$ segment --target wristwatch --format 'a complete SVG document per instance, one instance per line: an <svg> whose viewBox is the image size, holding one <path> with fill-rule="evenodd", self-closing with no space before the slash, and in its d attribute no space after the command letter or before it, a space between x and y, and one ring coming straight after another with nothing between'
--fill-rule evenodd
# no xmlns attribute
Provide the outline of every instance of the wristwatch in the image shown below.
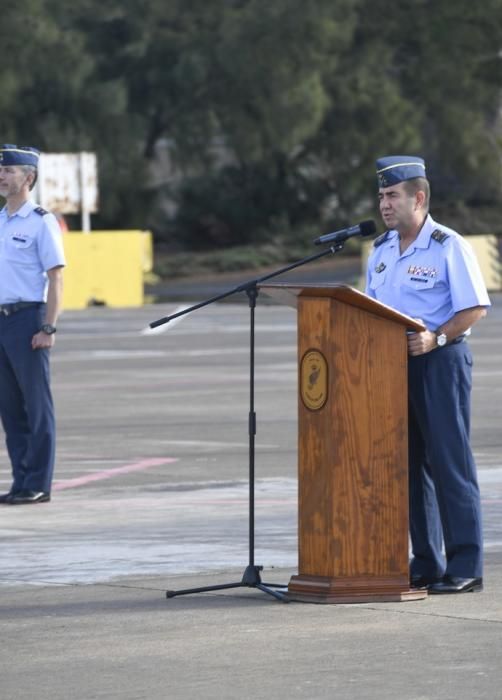
<svg viewBox="0 0 502 700"><path fill-rule="evenodd" d="M447 336L445 333L441 332L436 334L436 338L437 346L439 347L443 347L447 344L448 340Z"/></svg>
<svg viewBox="0 0 502 700"><path fill-rule="evenodd" d="M50 324L43 324L40 329L43 332L48 335L52 335L52 334L56 333L56 327Z"/></svg>

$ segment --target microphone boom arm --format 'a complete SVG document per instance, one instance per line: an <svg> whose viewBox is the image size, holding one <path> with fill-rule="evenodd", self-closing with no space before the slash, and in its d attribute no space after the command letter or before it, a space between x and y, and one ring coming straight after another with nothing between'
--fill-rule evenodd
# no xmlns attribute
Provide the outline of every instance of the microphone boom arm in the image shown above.
<svg viewBox="0 0 502 700"><path fill-rule="evenodd" d="M340 241L332 245L328 248L320 252L307 257L266 275L250 280L224 292L176 313L159 319L150 323L149 327L153 329L170 321L205 306L221 300L239 292L244 292L248 293L250 289L257 286L260 283L301 266L307 264L327 255L336 253L344 247L344 241Z"/></svg>

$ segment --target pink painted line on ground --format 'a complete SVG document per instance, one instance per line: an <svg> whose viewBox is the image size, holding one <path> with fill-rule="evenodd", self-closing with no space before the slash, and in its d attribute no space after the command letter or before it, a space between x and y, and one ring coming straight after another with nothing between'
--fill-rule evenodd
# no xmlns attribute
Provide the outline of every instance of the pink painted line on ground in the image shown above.
<svg viewBox="0 0 502 700"><path fill-rule="evenodd" d="M146 459L120 467L104 470L91 474L66 480L57 481L52 488L56 491L68 489L84 485L94 482L109 479L119 475L125 474L148 469L152 467L159 466L178 461L178 458L153 458Z"/></svg>

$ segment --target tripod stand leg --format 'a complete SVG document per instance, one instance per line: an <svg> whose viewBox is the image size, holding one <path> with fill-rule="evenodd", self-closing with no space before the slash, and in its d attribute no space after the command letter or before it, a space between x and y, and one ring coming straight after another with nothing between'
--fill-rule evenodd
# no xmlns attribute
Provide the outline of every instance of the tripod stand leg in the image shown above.
<svg viewBox="0 0 502 700"><path fill-rule="evenodd" d="M177 590L170 590L166 591L166 597L171 598L176 596L197 593L228 589L241 587L246 584L244 584L241 582L235 582L237 583L222 584L210 586L196 588Z"/></svg>
<svg viewBox="0 0 502 700"><path fill-rule="evenodd" d="M278 600L285 603L289 603L290 601L285 594L268 587L268 585L261 583L259 583L254 586L264 592L272 596Z"/></svg>

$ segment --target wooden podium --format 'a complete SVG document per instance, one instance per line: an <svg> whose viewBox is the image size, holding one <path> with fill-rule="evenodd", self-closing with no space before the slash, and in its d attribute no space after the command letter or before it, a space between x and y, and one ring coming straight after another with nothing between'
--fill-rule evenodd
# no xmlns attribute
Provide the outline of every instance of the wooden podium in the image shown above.
<svg viewBox="0 0 502 700"><path fill-rule="evenodd" d="M299 404L299 573L290 579L287 596L292 600L321 603L384 602L426 598L426 591L410 589L408 549L408 477L407 330L425 330L422 324L345 285L259 285L265 293L298 309Z"/></svg>

